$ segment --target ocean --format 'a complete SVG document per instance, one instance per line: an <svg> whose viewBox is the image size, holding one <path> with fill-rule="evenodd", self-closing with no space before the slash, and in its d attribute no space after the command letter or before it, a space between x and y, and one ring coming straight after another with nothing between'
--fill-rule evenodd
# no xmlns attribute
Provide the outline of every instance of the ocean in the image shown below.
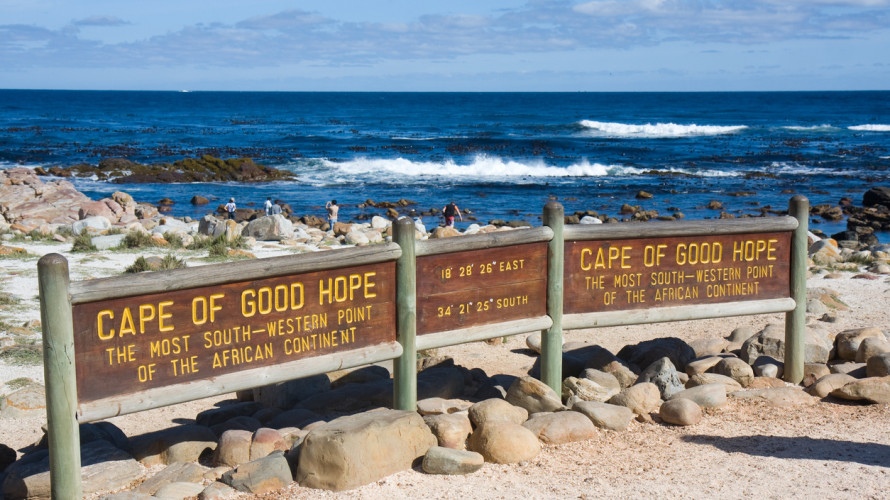
<svg viewBox="0 0 890 500"><path fill-rule="evenodd" d="M522 219L539 226L543 206L550 198L562 202L568 214L586 209L617 218L624 202L666 215L682 212L687 219L717 219L721 211L705 208L712 199L722 202L725 212L737 216L786 209L792 194L804 194L814 204L836 204L845 196L860 206L863 193L871 187L890 184L890 92L486 93L50 91L36 90L0 90L0 168L96 164L104 158L121 157L143 163L169 162L204 155L253 158L258 163L295 172L296 181L261 183L117 184L85 178L71 179L78 189L97 200L119 190L130 193L138 201L156 203L164 197L174 200L172 215L198 218L234 196L240 205L260 208L268 195L290 205L295 213L323 216L325 200L338 199L342 221L382 211L357 205L367 201L412 200L417 211L440 208L451 200L479 221ZM829 234L845 229L845 223L814 220L810 226ZM196 194L212 199L211 205L193 206L189 200ZM653 194L652 199L635 199L639 190ZM440 222L426 216L427 227Z"/></svg>

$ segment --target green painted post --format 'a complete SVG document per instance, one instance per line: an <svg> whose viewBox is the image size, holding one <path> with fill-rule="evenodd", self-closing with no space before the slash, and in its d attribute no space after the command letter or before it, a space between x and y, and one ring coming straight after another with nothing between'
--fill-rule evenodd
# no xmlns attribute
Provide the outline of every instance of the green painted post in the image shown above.
<svg viewBox="0 0 890 500"><path fill-rule="evenodd" d="M69 272L67 260L60 254L47 254L38 261L38 273L44 356L45 384L51 489L52 499L78 499L82 497L81 467L79 429L76 417L77 402L72 311L69 293Z"/></svg>
<svg viewBox="0 0 890 500"><path fill-rule="evenodd" d="M417 391L416 308L416 272L415 227L413 220L409 217L403 217L393 223L393 239L401 248L401 255L397 262L396 278L397 338L403 349L402 355L395 360L393 371L394 381L394 409L416 411Z"/></svg>
<svg viewBox="0 0 890 500"><path fill-rule="evenodd" d="M547 299L547 313L552 320L552 326L542 333L541 380L555 391L561 398L562 378L562 351L563 335L562 326L563 302L564 260L564 241L563 237L564 217L564 207L556 201L550 201L544 206L543 217L544 225L550 227L553 232L553 237L548 244Z"/></svg>
<svg viewBox="0 0 890 500"><path fill-rule="evenodd" d="M796 304L794 309L786 313L786 318L784 368L784 380L796 384L802 381L804 374L804 358L806 311L806 278L807 272L809 203L807 198L801 195L796 195L789 201L789 214L798 219L798 227L792 232L790 272L790 293Z"/></svg>

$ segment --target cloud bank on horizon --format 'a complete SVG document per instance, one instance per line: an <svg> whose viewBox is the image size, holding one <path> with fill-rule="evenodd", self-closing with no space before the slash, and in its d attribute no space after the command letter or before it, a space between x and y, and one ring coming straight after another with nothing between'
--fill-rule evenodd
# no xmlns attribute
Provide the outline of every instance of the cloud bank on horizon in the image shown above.
<svg viewBox="0 0 890 500"><path fill-rule="evenodd" d="M106 0L63 2L56 0L0 0L0 88L291 90L728 90L887 89L890 71L890 0L717 0L706 2L691 0L570 0L410 2L405 0L381 2L306 0L296 9L286 0L253 3L219 0L212 9L166 0L137 5Z"/></svg>

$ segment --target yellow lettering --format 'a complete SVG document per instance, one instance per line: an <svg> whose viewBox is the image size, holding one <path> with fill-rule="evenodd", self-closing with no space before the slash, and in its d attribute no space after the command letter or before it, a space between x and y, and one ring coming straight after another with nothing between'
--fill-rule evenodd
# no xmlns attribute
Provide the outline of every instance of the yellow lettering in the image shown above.
<svg viewBox="0 0 890 500"><path fill-rule="evenodd" d="M114 319L114 313L110 310L101 310L97 315L97 333L100 340L108 340L112 339L115 335L115 330L111 329L106 332L104 330L104 326L103 317L107 317L110 321Z"/></svg>

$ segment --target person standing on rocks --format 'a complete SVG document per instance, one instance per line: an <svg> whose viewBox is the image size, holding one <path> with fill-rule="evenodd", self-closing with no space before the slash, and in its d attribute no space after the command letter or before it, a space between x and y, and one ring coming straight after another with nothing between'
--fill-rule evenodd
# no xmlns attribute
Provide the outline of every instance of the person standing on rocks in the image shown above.
<svg viewBox="0 0 890 500"><path fill-rule="evenodd" d="M268 216L272 214L272 210L273 206L271 199L271 197L267 197L267 199L264 204L265 212L266 215Z"/></svg>
<svg viewBox="0 0 890 500"><path fill-rule="evenodd" d="M462 215L459 209L453 201L452 201L443 208L445 220L445 227L454 227L454 220L455 216L459 217L462 222Z"/></svg>
<svg viewBox="0 0 890 500"><path fill-rule="evenodd" d="M338 219L338 215L339 207L335 199L326 203L325 207L327 211L330 226L330 230L333 231L335 225Z"/></svg>
<svg viewBox="0 0 890 500"><path fill-rule="evenodd" d="M228 213L228 217L231 221L235 219L235 213L236 207L235 200L234 198L230 198L228 203L225 205L225 209Z"/></svg>

